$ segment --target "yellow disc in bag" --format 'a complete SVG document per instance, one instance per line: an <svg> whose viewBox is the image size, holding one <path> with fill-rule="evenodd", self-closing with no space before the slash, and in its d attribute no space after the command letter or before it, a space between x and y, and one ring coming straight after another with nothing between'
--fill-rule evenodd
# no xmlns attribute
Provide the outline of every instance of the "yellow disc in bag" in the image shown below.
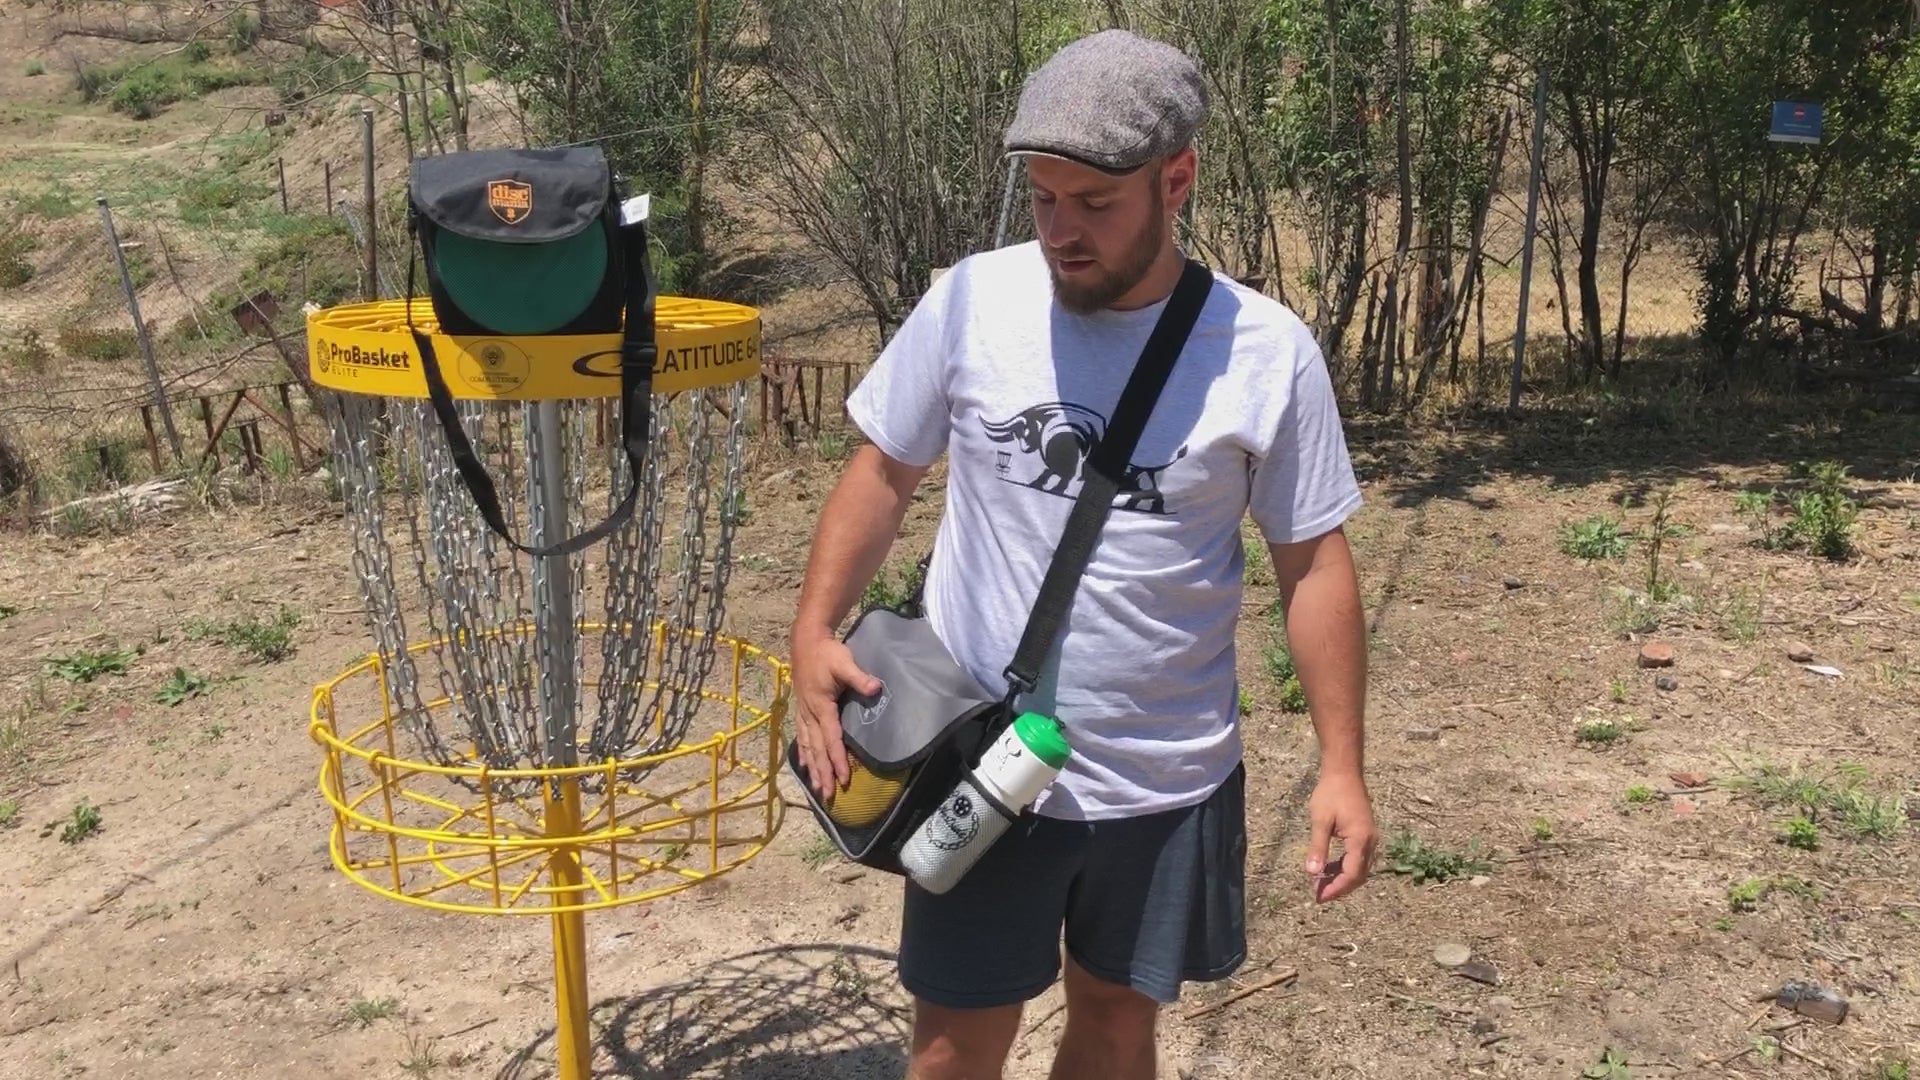
<svg viewBox="0 0 1920 1080"><path fill-rule="evenodd" d="M898 799L907 777L907 771L883 774L869 770L857 757L848 754L850 779L845 789L835 790L827 807L827 816L837 824L847 828L865 828L878 822Z"/></svg>

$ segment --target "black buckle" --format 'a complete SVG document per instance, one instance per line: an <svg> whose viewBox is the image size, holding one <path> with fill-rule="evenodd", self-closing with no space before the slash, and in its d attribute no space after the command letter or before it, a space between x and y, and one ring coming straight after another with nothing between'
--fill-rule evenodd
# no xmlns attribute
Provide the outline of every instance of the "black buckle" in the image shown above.
<svg viewBox="0 0 1920 1080"><path fill-rule="evenodd" d="M1016 672L1014 667L1010 666L1002 673L1009 685L1009 690L1005 699L1005 704L1011 706L1015 698L1023 694L1032 694L1037 684L1037 680L1026 677Z"/></svg>

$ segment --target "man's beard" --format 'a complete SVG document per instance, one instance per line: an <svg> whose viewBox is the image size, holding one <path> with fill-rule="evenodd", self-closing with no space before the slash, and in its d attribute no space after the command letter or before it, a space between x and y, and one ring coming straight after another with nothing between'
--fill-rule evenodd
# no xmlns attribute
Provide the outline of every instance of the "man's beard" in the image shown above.
<svg viewBox="0 0 1920 1080"><path fill-rule="evenodd" d="M1056 299L1066 309L1077 314L1085 315L1104 309L1133 289L1149 272L1161 252L1162 238L1161 228L1164 203L1156 186L1152 198L1152 210L1144 227L1121 253L1122 262L1113 270L1100 273L1091 281L1064 282L1054 262L1048 264ZM1087 254L1075 248L1054 253L1059 258L1071 258Z"/></svg>

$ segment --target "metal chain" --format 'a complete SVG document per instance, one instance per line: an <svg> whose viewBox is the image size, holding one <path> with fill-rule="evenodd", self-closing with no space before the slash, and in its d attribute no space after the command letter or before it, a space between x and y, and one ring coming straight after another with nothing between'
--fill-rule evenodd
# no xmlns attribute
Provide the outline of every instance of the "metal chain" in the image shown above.
<svg viewBox="0 0 1920 1080"><path fill-rule="evenodd" d="M705 563L705 528L710 490L708 472L712 457L712 439L707 408L688 407L689 453L685 468L687 495L681 533L682 542L676 602L667 633L677 647L671 663L663 656L650 711L662 709L661 699L668 698L655 737L641 753L648 755L679 745L692 712L681 704L690 696L697 706L698 695L691 692L685 678L692 668L691 655L695 642L693 616ZM690 400L706 405L703 395L689 395Z"/></svg>
<svg viewBox="0 0 1920 1080"><path fill-rule="evenodd" d="M342 496L354 525L352 562L361 584L362 600L386 678L391 706L401 715L402 723L436 761L445 762L450 759L419 696L414 666L407 650L407 636L392 567L391 551L385 534L378 461L375 401L340 395L341 422L332 433L335 465Z"/></svg>
<svg viewBox="0 0 1920 1080"><path fill-rule="evenodd" d="M657 398L651 411L648 434L649 452L643 460L636 517L610 536L605 549L606 596L605 603L607 630L601 641L602 663L600 705L588 747L597 760L618 756L625 745L651 658L654 591L652 585L659 561L661 520L659 514L664 440L660 437L664 405ZM607 500L608 511L616 506L632 475L623 444L618 438L609 440L610 483Z"/></svg>
<svg viewBox="0 0 1920 1080"><path fill-rule="evenodd" d="M685 685L695 690L705 686L715 660L716 642L723 621L732 563L731 541L743 515L737 501L745 495L740 481L744 466L746 382L734 383L726 450L727 456L719 534L714 554L704 632L698 643L694 668ZM703 699L696 691L685 695L688 703L679 726L684 735Z"/></svg>
<svg viewBox="0 0 1920 1080"><path fill-rule="evenodd" d="M544 568L512 548L481 520L434 414L424 402L342 397L342 411L331 437L353 542L352 562L397 715L429 759L442 764L482 761L496 768L543 764L542 743L563 760L582 750L600 760L650 755L679 746L702 707L701 689L716 663L716 639L724 621L744 464L747 385L733 384L724 430L704 394L656 395L634 518L608 537L602 557L579 553ZM609 439L604 460L590 445L590 402L565 402L547 409L560 423L542 440L534 404L461 400L458 415L495 481L508 522L549 543L597 519L587 508L595 461L606 461L608 511L624 496L631 473L619 438ZM605 611L592 699L582 692L590 673L581 649L592 600ZM533 632L535 622L570 601L573 621L551 638ZM677 535L667 535L666 496L670 475L676 490L684 484ZM408 613L415 613L434 644L409 654ZM543 498L539 479L557 453L559 499ZM396 579L394 541L406 544L412 579L403 587ZM437 684L445 706L427 710L422 679ZM555 596L552 571L572 570L565 591ZM577 742L588 704L595 712L587 741ZM677 568L663 575L667 545L676 545ZM466 736L456 750L436 719Z"/></svg>

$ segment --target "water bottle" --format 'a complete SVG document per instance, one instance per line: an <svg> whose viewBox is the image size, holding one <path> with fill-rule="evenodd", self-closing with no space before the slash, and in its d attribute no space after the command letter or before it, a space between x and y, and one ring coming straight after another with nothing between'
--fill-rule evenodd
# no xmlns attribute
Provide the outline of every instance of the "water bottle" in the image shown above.
<svg viewBox="0 0 1920 1080"><path fill-rule="evenodd" d="M1013 822L995 807L995 802L1018 815L1052 783L1069 759L1070 749L1058 722L1036 713L1024 713L986 751L971 778L965 776L904 844L900 860L909 877L922 888L937 894L950 890Z"/></svg>

